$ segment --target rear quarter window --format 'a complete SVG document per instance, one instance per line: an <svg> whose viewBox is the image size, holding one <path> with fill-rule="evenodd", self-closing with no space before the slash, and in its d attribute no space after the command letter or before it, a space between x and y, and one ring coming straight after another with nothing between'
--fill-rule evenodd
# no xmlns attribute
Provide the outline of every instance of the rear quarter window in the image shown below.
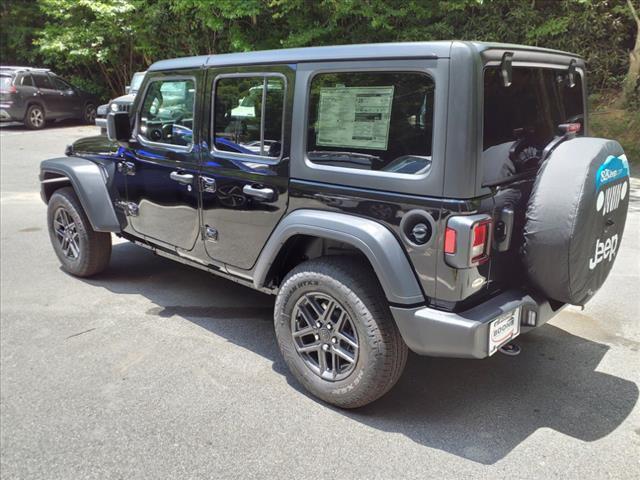
<svg viewBox="0 0 640 480"><path fill-rule="evenodd" d="M313 163L336 167L407 174L422 174L430 167L432 148L434 94L435 87L433 79L425 74L415 72L360 72L320 73L312 79L309 100L307 144L307 157Z"/></svg>

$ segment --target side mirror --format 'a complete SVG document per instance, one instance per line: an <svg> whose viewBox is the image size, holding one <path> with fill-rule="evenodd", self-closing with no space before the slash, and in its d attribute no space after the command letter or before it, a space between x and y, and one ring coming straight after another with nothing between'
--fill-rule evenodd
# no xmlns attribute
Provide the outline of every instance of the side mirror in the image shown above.
<svg viewBox="0 0 640 480"><path fill-rule="evenodd" d="M110 112L107 116L107 135L110 141L116 142L120 144L127 144L131 137L131 129L129 112Z"/></svg>
<svg viewBox="0 0 640 480"><path fill-rule="evenodd" d="M187 127L177 124L173 124L171 133L172 143L179 145L188 146L192 144L193 140L193 134L192 130Z"/></svg>
<svg viewBox="0 0 640 480"><path fill-rule="evenodd" d="M71 96L75 95L76 93L74 89L72 88L70 88L65 91L65 93L66 95Z"/></svg>
<svg viewBox="0 0 640 480"><path fill-rule="evenodd" d="M125 86L125 94L129 94L130 93L130 89L131 89L130 85L126 85L128 86Z"/></svg>

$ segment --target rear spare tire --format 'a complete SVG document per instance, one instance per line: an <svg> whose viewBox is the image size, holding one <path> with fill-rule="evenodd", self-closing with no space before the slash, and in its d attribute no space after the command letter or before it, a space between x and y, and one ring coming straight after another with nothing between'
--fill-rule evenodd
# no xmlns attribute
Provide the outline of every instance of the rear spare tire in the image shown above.
<svg viewBox="0 0 640 480"><path fill-rule="evenodd" d="M532 191L528 206L524 234L523 254L528 277L532 284L551 299L575 305L584 305L603 284L611 269L620 246L626 218L629 199L629 166L622 148L617 141L595 138L581 137L562 142L542 165Z"/></svg>

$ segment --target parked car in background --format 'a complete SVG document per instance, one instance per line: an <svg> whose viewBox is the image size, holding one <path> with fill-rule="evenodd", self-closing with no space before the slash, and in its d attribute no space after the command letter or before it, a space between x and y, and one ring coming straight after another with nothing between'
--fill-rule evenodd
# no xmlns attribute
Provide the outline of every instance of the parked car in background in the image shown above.
<svg viewBox="0 0 640 480"><path fill-rule="evenodd" d="M115 112L120 111L128 111L133 102L145 76L146 71L136 72L132 77L130 85L125 87L125 95L113 99L107 104L98 106L95 124L101 128L101 134L106 134L106 116L111 111Z"/></svg>
<svg viewBox="0 0 640 480"><path fill-rule="evenodd" d="M93 95L76 87L47 69L15 66L0 66L0 121L19 122L32 129L39 129L44 127L48 121L68 119L79 119L89 124L95 121L97 100Z"/></svg>

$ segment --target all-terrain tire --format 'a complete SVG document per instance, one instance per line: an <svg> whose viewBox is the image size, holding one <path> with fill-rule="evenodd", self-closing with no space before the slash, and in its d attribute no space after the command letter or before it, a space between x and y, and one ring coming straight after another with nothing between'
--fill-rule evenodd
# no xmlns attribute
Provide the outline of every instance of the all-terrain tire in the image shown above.
<svg viewBox="0 0 640 480"><path fill-rule="evenodd" d="M24 121L25 126L29 129L35 130L44 128L46 123L45 112L43 108L39 105L35 104L30 106L27 110Z"/></svg>
<svg viewBox="0 0 640 480"><path fill-rule="evenodd" d="M65 187L54 192L48 203L47 220L50 239L55 252L61 263L63 269L69 273L79 277L90 277L103 271L108 265L111 253L111 235L107 233L94 231L73 188ZM76 247L70 248L69 243L70 239L74 240Z"/></svg>
<svg viewBox="0 0 640 480"><path fill-rule="evenodd" d="M274 319L277 340L284 359L296 379L312 394L329 403L342 408L354 408L363 406L377 400L393 387L401 375L406 363L408 350L392 317L383 291L374 272L367 263L357 258L342 256L329 256L303 262L292 270L282 282L275 304ZM349 316L358 338L357 358L351 372L344 378L337 380L327 380L311 369L297 350L292 332L296 319L292 322L294 308L303 297L316 294L333 299Z"/></svg>

